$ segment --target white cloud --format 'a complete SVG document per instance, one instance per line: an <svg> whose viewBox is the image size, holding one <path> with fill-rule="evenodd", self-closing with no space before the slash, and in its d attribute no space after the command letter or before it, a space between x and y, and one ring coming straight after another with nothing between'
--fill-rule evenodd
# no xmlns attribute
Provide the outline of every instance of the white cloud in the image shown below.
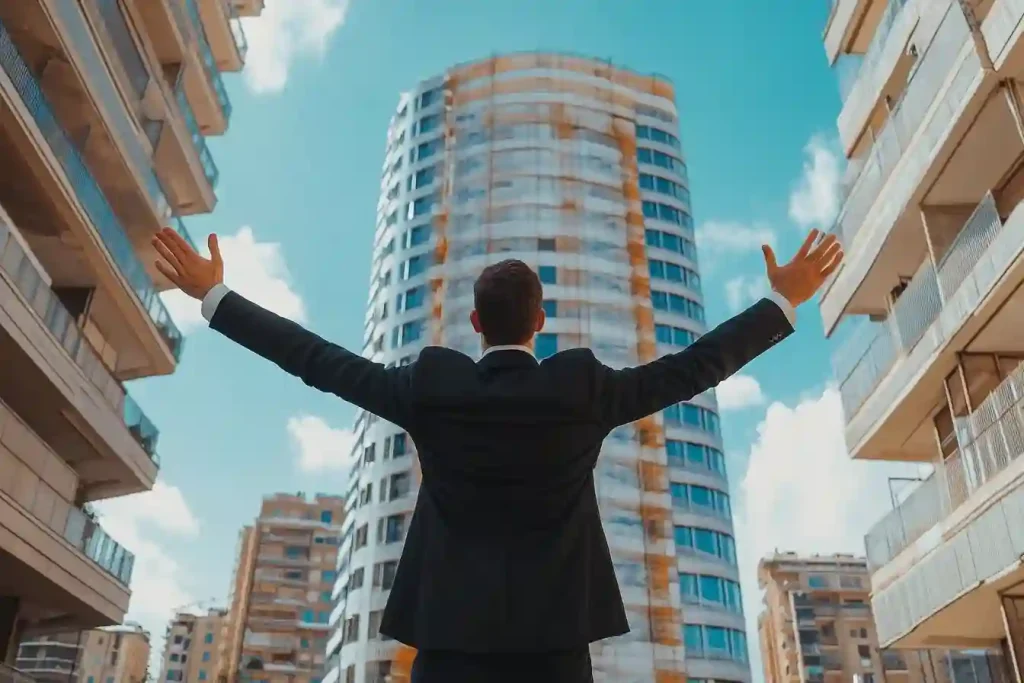
<svg viewBox="0 0 1024 683"><path fill-rule="evenodd" d="M234 235L220 236L219 243L224 262L225 285L280 315L298 322L306 322L306 310L302 298L292 287L290 274L279 243L256 241L251 227L243 226ZM161 295L174 320L185 334L203 325L200 303L177 290L171 290ZM204 241L202 248L204 255L209 256Z"/></svg>
<svg viewBox="0 0 1024 683"><path fill-rule="evenodd" d="M740 410L757 406L764 404L766 400L761 387L757 379L749 375L737 374L728 378L717 387L715 391L719 408L724 411Z"/></svg>
<svg viewBox="0 0 1024 683"><path fill-rule="evenodd" d="M725 285L726 299L730 311L737 312L766 296L769 291L767 279L764 275L757 276L739 275L728 280Z"/></svg>
<svg viewBox="0 0 1024 683"><path fill-rule="evenodd" d="M131 585L132 593L130 605L126 620L138 622L151 634L155 659L161 649L164 630L175 609L193 601L193 596L182 580L190 572L175 559L181 556L175 548L156 539L169 534L178 545L199 534L200 525L178 488L158 481L151 491L99 502L94 505L104 530L116 541L135 555Z"/></svg>
<svg viewBox="0 0 1024 683"><path fill-rule="evenodd" d="M814 135L804 148L805 158L802 174L789 198L789 217L802 229L815 228L826 230L830 228L839 208L840 198L840 156L834 143L820 135Z"/></svg>
<svg viewBox="0 0 1024 683"><path fill-rule="evenodd" d="M769 406L750 451L748 467L741 486L736 518L737 538L749 633L756 634L756 619L761 609L760 592L757 588L756 567L759 559L776 550L811 554L841 552L864 555L864 534L892 508L888 478L893 476L912 477L921 475L917 465L854 461L848 455L844 438L844 426L839 391L829 386L819 396L802 399L794 408L775 401ZM751 640L751 658L759 658L756 641Z"/></svg>
<svg viewBox="0 0 1024 683"><path fill-rule="evenodd" d="M718 256L760 251L762 244L768 244L774 247L776 242L776 236L771 228L763 224L748 225L743 223L726 221L707 221L697 227L696 234L698 247L702 255Z"/></svg>
<svg viewBox="0 0 1024 683"><path fill-rule="evenodd" d="M301 57L321 58L335 32L344 24L349 6L349 0L268 0L261 17L242 19L249 46L243 75L249 88L256 93L278 93L284 89L292 66Z"/></svg>
<svg viewBox="0 0 1024 683"><path fill-rule="evenodd" d="M299 469L306 473L317 473L330 471L342 473L345 480L354 461L352 453L355 437L351 430L331 427L324 419L316 416L303 415L290 418L287 423L287 431L297 451Z"/></svg>

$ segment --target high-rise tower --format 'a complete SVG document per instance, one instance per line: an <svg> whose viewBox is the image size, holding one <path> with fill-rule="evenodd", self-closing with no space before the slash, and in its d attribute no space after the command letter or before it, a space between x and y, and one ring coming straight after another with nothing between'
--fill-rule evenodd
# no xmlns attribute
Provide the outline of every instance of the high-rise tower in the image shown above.
<svg viewBox="0 0 1024 683"><path fill-rule="evenodd" d="M387 365L407 364L425 344L442 344L478 356L480 344L469 323L473 282L483 266L504 258L517 257L536 267L545 287L546 328L535 342L540 358L571 347L587 346L613 367L638 364L684 347L706 330L685 166L679 141L673 85L662 77L636 74L605 62L565 55L531 53L503 56L455 67L401 97L389 130L381 187L363 353ZM747 647L740 601L730 508L715 398L709 393L615 432L606 443L596 476L599 498L632 630L629 636L594 646L597 679L620 681L748 680ZM419 477L410 436L363 412L356 419L358 460L349 491L326 681L405 680L412 653L380 638L378 627L415 500Z"/></svg>

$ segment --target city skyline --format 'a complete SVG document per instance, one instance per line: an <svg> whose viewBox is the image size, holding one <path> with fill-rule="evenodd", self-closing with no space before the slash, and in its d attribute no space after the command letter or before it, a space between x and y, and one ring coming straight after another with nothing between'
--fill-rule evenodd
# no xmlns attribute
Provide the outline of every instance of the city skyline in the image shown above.
<svg viewBox="0 0 1024 683"><path fill-rule="evenodd" d="M741 16L722 7L679 11L663 3L650 12L596 3L636 36L646 25L676 21L681 39L669 49L628 45L595 23L588 38L570 39L494 8L475 20L462 18L459 46L431 48L413 63L396 36L385 43L395 56L377 53L380 77L373 84L358 75L357 57L370 46L360 34L379 35L397 9L384 3L372 8L357 1L350 3L297 3L321 11L315 22L298 10L285 16L268 7L265 25L246 23L252 65L245 74L247 86L228 84L237 109L238 140L215 141L211 147L223 174L221 203L213 217L188 223L198 243L212 229L225 238L229 284L270 304L357 349L373 211L378 167L381 111L385 121L398 92L444 66L489 54L494 44L514 50L540 43L587 54L606 55L637 70L667 71L679 90L681 134L690 165L709 323L720 321L739 304L757 294L761 280L759 243L773 239L782 253L796 245L798 228L826 222L835 209L835 183L841 170L830 135L839 101L819 43L828 8L798 9L790 19L791 40L784 46L756 34L760 9ZM202 567L176 552L184 544L205 548L230 545L242 514L214 505L213 482L229 476L224 461L246 457L257 466L230 474L238 495L282 489L343 490L351 411L273 378L266 369L233 353L196 323L196 313L170 298L168 305L188 337L189 352L178 376L131 387L163 431L164 475L143 505L104 505L104 523L122 544L142 549L134 609L150 615L217 591L227 583L231 559L221 557ZM823 542L856 552L864 530L852 516L861 492L884 487L884 478L847 468L837 399L825 388L831 376L816 310L802 308L792 351L804 360L798 368L779 362L760 363L720 392L745 585L749 587L750 561L775 544L787 545L787 528L806 543ZM799 505L797 484L818 474L850 483L852 490L824 501L835 516L811 520ZM749 32L748 38L731 46L737 52L697 68L699 50L713 47L694 27L702 23ZM786 431L806 424L806 438L778 462ZM410 9L409 22L439 27L456 19L441 12L432 17ZM757 74L746 88L717 90L714 86L747 71ZM326 142L305 131L298 112L335 136ZM823 444L838 465L831 473L814 454ZM796 90L777 74L800 72L806 85ZM358 92L362 113L348 112L344 99ZM552 11L551 24L574 15L573 6ZM888 497L874 492L866 498L882 513ZM334 101L345 125L322 116ZM541 26L542 9L538 4L522 10ZM279 126L288 133L270 141L265 132ZM336 258L323 258L323 245L336 246ZM308 168L299 192L287 188ZM504 25L506 35L477 25ZM228 404L239 407L229 415L215 406ZM748 625L753 590L746 588ZM824 496L810 490L802 494L820 502ZM745 111L757 102L762 110L755 116ZM317 92L326 105L312 107Z"/></svg>

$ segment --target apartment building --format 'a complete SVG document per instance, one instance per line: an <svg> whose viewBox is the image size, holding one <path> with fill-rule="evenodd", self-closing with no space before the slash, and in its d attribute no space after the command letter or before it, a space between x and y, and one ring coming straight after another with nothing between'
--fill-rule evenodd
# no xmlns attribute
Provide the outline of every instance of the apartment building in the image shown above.
<svg viewBox="0 0 1024 683"><path fill-rule="evenodd" d="M805 556L778 552L761 560L758 566L758 586L764 591L763 610L758 619L758 632L765 680L773 683L856 682L862 683L1005 683L1005 665L999 652L960 652L941 650L880 650L870 605L870 575L865 558L842 554Z"/></svg>
<svg viewBox="0 0 1024 683"><path fill-rule="evenodd" d="M827 57L849 74L838 124L839 138L849 160L842 207L833 229L846 245L847 259L822 292L820 307L826 332L841 337L833 358L845 413L845 438L853 459L930 463L934 473L898 499L897 507L869 531L866 544L878 641L884 648L1003 648L1018 680L1024 660L1024 457L1024 364L1024 292L1019 288L1024 278L1024 129L1020 80L1024 75L1023 2L1010 0L836 0L824 36Z"/></svg>
<svg viewBox="0 0 1024 683"><path fill-rule="evenodd" d="M224 682L255 681L262 683L319 683L323 677L326 645L340 539L345 507L343 497L320 494L308 498L303 494L278 494L263 499L258 519L241 533L229 616L223 630L223 655L218 674Z"/></svg>
<svg viewBox="0 0 1024 683"><path fill-rule="evenodd" d="M237 16L259 12L260 0L20 0L0 3L0 303L0 663L13 664L21 632L78 630L122 622L128 603L134 556L106 534L88 506L89 502L149 490L158 474L158 430L125 390L127 380L173 372L182 351L182 336L158 295L170 286L156 272L149 238L167 224L188 237L181 217L213 210L218 173L205 137L225 132L232 112L221 73L242 68L246 42Z"/></svg>
<svg viewBox="0 0 1024 683"><path fill-rule="evenodd" d="M163 658L159 681L182 683L196 683L202 681L214 681L219 673L221 638L227 618L227 610L219 608L213 608L198 613L186 610L179 611L170 622L166 630Z"/></svg>
<svg viewBox="0 0 1024 683"><path fill-rule="evenodd" d="M36 681L46 683L144 683L148 678L151 646L149 633L135 623L106 628L27 637L20 643L15 664L16 668Z"/></svg>
<svg viewBox="0 0 1024 683"><path fill-rule="evenodd" d="M546 328L537 338L535 351L541 359L566 348L587 346L613 367L636 364L685 347L707 329L694 238L686 164L680 142L673 84L661 76L639 74L599 60L549 53L520 53L459 65L424 81L400 97L389 128L382 171L363 355L390 366L409 363L425 344L441 344L478 357L480 344L469 323L473 282L485 264L516 257L536 267L545 289ZM596 474L596 486L631 628L630 635L594 646L595 678L610 681L747 681L750 677L730 505L716 400L712 392L618 431L607 440ZM378 628L415 502L420 479L411 436L364 412L355 419L357 465L350 483L325 682L407 680L413 652L381 637Z"/></svg>

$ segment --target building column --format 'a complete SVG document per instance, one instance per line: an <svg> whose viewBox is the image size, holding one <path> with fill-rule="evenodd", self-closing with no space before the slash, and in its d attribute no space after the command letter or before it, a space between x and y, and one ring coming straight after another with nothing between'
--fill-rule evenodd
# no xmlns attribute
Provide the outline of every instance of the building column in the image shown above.
<svg viewBox="0 0 1024 683"><path fill-rule="evenodd" d="M20 640L19 616L20 604L20 598L13 596L0 596L0 664L5 664L13 666Z"/></svg>
<svg viewBox="0 0 1024 683"><path fill-rule="evenodd" d="M1008 655L1006 667L1013 679L1019 683L1024 683L1024 675L1021 670L1024 666L1024 597L1005 595L1001 596L1001 606L1006 638L1005 646ZM1018 584L1017 588L1024 588L1024 583Z"/></svg>

